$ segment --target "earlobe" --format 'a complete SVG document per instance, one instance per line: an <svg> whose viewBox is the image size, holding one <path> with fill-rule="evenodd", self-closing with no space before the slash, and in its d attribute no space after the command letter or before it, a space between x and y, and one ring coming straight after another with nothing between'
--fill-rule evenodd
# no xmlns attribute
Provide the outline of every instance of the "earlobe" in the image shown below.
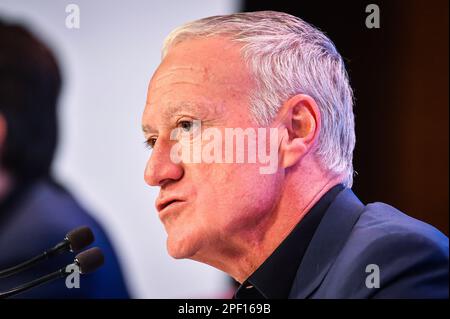
<svg viewBox="0 0 450 319"><path fill-rule="evenodd" d="M284 127L284 131L282 135L280 146L280 163L282 167L286 168L294 165L302 159L313 147L317 138L320 127L320 114L316 102L309 96L301 94L293 97L284 104L282 111L284 115L281 123Z"/></svg>
<svg viewBox="0 0 450 319"><path fill-rule="evenodd" d="M284 168L290 167L294 165L303 158L303 156L307 153L307 149L303 143L297 139L285 139L282 144L280 148L281 157L280 162L280 166Z"/></svg>

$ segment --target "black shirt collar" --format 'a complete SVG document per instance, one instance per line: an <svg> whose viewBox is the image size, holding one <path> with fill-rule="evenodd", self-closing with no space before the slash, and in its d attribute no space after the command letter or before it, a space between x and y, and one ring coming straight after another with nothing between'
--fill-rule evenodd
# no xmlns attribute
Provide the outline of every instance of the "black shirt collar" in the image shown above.
<svg viewBox="0 0 450 319"><path fill-rule="evenodd" d="M329 190L310 210L295 227L293 230L279 246L263 263L238 289L235 295L235 299L283 299L288 298L291 287L301 261L318 226L327 209L338 193L344 189L343 184L338 184Z"/></svg>

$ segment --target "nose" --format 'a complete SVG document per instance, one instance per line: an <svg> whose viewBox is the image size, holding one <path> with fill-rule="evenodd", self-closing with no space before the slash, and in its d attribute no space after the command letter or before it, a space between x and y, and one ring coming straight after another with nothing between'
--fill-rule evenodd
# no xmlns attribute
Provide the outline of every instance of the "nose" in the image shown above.
<svg viewBox="0 0 450 319"><path fill-rule="evenodd" d="M146 183L151 186L161 186L169 181L175 181L179 180L183 176L184 172L182 165L178 163L173 162L170 157L170 145L166 144L162 142L158 141L155 146L145 168L144 178Z"/></svg>

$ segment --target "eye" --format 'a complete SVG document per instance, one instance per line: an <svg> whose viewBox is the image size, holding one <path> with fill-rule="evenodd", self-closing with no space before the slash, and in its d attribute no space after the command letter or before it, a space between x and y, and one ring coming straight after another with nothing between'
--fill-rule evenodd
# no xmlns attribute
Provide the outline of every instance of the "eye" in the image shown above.
<svg viewBox="0 0 450 319"><path fill-rule="evenodd" d="M180 120L176 122L176 129L173 130L171 134L171 139L177 140L180 141L182 140L189 141L197 137L198 136L201 129L201 124L200 120L194 119L180 119Z"/></svg>
<svg viewBox="0 0 450 319"><path fill-rule="evenodd" d="M183 120L185 121L180 121L178 124L178 125L182 130L186 132L190 132L193 127L193 123L190 121Z"/></svg>
<svg viewBox="0 0 450 319"><path fill-rule="evenodd" d="M153 149L155 144L157 140L157 138L155 137L151 137L147 139L144 141L145 147L149 149Z"/></svg>

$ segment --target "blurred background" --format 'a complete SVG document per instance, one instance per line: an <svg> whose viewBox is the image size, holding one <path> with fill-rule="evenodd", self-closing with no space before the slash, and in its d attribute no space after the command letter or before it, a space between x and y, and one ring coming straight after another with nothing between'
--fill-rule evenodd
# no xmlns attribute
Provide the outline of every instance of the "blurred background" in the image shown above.
<svg viewBox="0 0 450 319"><path fill-rule="evenodd" d="M185 22L207 16L241 11L276 10L296 15L320 28L333 40L346 61L356 99L355 105L357 140L354 163L356 174L353 190L365 202L384 201L415 217L430 223L448 235L449 208L448 201L448 0L344 1L274 1L202 0L118 1L0 0L0 19L25 25L49 46L56 56L63 74L63 87L59 102L59 142L52 172L103 226L116 250L129 292L134 298L160 298L223 297L227 292L231 283L224 274L210 267L188 260L173 260L167 254L165 244L166 234L156 214L154 203L158 190L148 187L143 181L143 172L149 153L144 147L140 124L149 79L160 62L160 50L164 37L175 27ZM374 2L380 7L380 29L368 29L365 24L366 16L365 7ZM80 12L80 29L66 28L66 6L71 3L78 5Z"/></svg>

